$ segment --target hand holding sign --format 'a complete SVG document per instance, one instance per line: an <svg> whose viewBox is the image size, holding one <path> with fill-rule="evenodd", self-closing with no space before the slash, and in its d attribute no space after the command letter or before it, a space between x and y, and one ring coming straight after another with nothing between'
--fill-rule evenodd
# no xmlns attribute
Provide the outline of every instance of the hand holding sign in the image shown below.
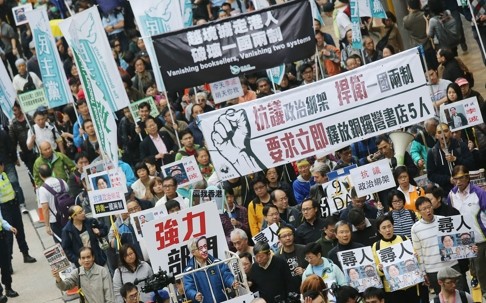
<svg viewBox="0 0 486 303"><path fill-rule="evenodd" d="M250 144L251 130L245 110L241 109L237 111L233 109L228 109L225 113L221 115L215 123L211 137L214 145L223 158L230 162L237 172L245 172L248 168L252 171L259 171L266 168L263 164L255 155Z"/></svg>

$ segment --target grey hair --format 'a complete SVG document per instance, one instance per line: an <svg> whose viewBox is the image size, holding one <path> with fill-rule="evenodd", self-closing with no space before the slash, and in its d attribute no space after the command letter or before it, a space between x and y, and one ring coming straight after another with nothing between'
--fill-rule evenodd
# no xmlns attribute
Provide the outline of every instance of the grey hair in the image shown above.
<svg viewBox="0 0 486 303"><path fill-rule="evenodd" d="M335 227L334 230L336 234L338 229L338 228L343 226L347 226L349 229L349 230L353 231L352 230L350 223L348 223L348 222L344 220L342 220L338 221L335 225Z"/></svg>
<svg viewBox="0 0 486 303"><path fill-rule="evenodd" d="M268 243L267 242L259 241L255 243L253 251L254 253L254 255L256 255L261 252L265 252L270 253L270 247Z"/></svg>
<svg viewBox="0 0 486 303"><path fill-rule="evenodd" d="M234 239L232 238L235 237L239 236L241 239L246 240L248 239L248 237L245 231L241 229L237 228L235 228L230 234L230 239Z"/></svg>
<svg viewBox="0 0 486 303"><path fill-rule="evenodd" d="M312 166L310 170L312 174L313 173L317 172L322 176L327 176L325 175L331 171L330 166L326 164L321 162L315 162L313 166Z"/></svg>

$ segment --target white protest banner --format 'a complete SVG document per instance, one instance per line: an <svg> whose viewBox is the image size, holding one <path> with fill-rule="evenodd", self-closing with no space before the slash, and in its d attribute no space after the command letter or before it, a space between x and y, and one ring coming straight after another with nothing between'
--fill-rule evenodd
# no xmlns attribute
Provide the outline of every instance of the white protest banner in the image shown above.
<svg viewBox="0 0 486 303"><path fill-rule="evenodd" d="M123 85L121 81L121 77L113 77L110 73L114 72L118 73L104 30L101 24L99 13L95 6L59 23L60 28L73 51L73 57L76 63L84 89L88 106L95 129L100 148L113 163L118 163L117 126L114 117L114 111L128 106L129 102ZM107 57L109 53L110 58Z"/></svg>
<svg viewBox="0 0 486 303"><path fill-rule="evenodd" d="M126 179L125 175L121 169L118 167L113 169L103 171L93 172L93 170L89 176L88 174L89 182L89 188L96 190L104 189L109 188L116 188L123 193L128 191L126 184Z"/></svg>
<svg viewBox="0 0 486 303"><path fill-rule="evenodd" d="M189 240L205 236L207 239L207 248L209 253L216 258L221 258L225 256L225 252L228 248L222 224L215 204L211 203L204 203L194 207L183 209L175 214L148 222L142 226L142 231L152 265L153 269L158 271L159 266L167 270L175 275L182 273L186 267L191 255L190 249L187 246Z"/></svg>
<svg viewBox="0 0 486 303"><path fill-rule="evenodd" d="M146 49L153 66L159 66L157 56L156 56L151 37L155 35L180 29L184 27L184 21L181 13L182 9L181 2L184 1L184 12L185 14L187 0L146 0L142 1L129 1L140 32L143 38ZM159 90L165 90L162 76L159 68L154 68L153 71L156 83Z"/></svg>
<svg viewBox="0 0 486 303"><path fill-rule="evenodd" d="M363 1L358 1L359 13L360 17L371 17L371 13L370 2L372 0L367 0Z"/></svg>
<svg viewBox="0 0 486 303"><path fill-rule="evenodd" d="M149 104L151 109L150 114L152 117L156 117L160 114L153 98L153 97L150 96L131 103L129 107L130 111L135 122L136 122L140 121L139 110L138 112L138 107L140 104L145 102Z"/></svg>
<svg viewBox="0 0 486 303"><path fill-rule="evenodd" d="M33 35L33 40L35 44L36 54L42 79L46 97L48 101L49 108L53 108L64 105L68 103L73 103L73 97L67 79L51 29L45 5L34 10L25 12Z"/></svg>
<svg viewBox="0 0 486 303"><path fill-rule="evenodd" d="M279 240L277 232L279 228L279 227L276 222L261 231L252 238L254 242L260 241L267 242L270 246L270 247L274 252L277 251L278 247Z"/></svg>
<svg viewBox="0 0 486 303"><path fill-rule="evenodd" d="M216 189L218 188L212 189L209 188L205 189L192 189L191 194L190 207L201 204L201 203L212 202L216 204L220 214L224 214L224 209L225 197L223 189Z"/></svg>
<svg viewBox="0 0 486 303"><path fill-rule="evenodd" d="M13 111L13 106L16 97L16 93L11 80L2 59L0 61L0 104L1 108L7 117L12 120L14 116Z"/></svg>
<svg viewBox="0 0 486 303"><path fill-rule="evenodd" d="M135 213L131 213L130 216L131 223L135 228L137 240L141 241L143 239L142 226L147 223L154 220L157 220L168 215L165 205L161 205L153 208L148 209L139 211Z"/></svg>
<svg viewBox="0 0 486 303"><path fill-rule="evenodd" d="M114 163L108 160L106 161L101 160L103 161L97 161L94 163L88 165L83 168L84 171L81 177L82 179L84 178L88 178L89 180L90 175L105 171L110 170L115 168ZM91 190L92 188L90 182L89 183L87 179L86 182L87 190Z"/></svg>
<svg viewBox="0 0 486 303"><path fill-rule="evenodd" d="M355 186L356 191L358 196L362 197L367 195L371 195L380 191L393 187L397 187L388 159L383 159L378 161L368 164L361 166L350 171L350 175L352 182Z"/></svg>
<svg viewBox="0 0 486 303"><path fill-rule="evenodd" d="M321 210L321 214L323 217L327 217L344 209L351 203L351 198L350 193L352 186L351 181L348 175L342 175L333 180L326 183L322 185L325 195L320 202Z"/></svg>
<svg viewBox="0 0 486 303"><path fill-rule="evenodd" d="M459 101L457 101L447 105L442 105L440 108L440 118L441 122L447 123L452 131L456 131L478 125L483 123L483 118L478 103L476 96Z"/></svg>
<svg viewBox="0 0 486 303"><path fill-rule="evenodd" d="M115 62L112 51L105 33L97 7L93 7L80 12L58 24L68 43L82 62L88 77L93 81L92 86L98 102L102 101L108 106L106 110L111 109L112 114L117 111L129 106L129 100ZM80 76L86 93L87 89L84 84L80 71ZM77 64L78 70L80 69L79 63ZM92 117L93 120L98 117Z"/></svg>
<svg viewBox="0 0 486 303"><path fill-rule="evenodd" d="M357 290L361 293L369 287L383 288L382 282L376 270L376 266L373 258L373 254L370 246L367 247L343 251L344 252L338 252L338 257L342 265L344 274L345 274L348 284Z"/></svg>
<svg viewBox="0 0 486 303"><path fill-rule="evenodd" d="M59 272L63 271L71 266L71 264L66 255L60 244L59 243L45 250L44 251L44 255L46 258L51 268L51 270L55 270Z"/></svg>
<svg viewBox="0 0 486 303"><path fill-rule="evenodd" d="M175 178L177 182L178 186L187 185L195 183L204 180L194 156L190 156L163 166L161 168L164 177L170 176Z"/></svg>
<svg viewBox="0 0 486 303"><path fill-rule="evenodd" d="M127 211L127 207L124 193L117 188L105 188L107 189L94 190L88 191L88 195L90 203L93 216L95 218L126 213Z"/></svg>
<svg viewBox="0 0 486 303"><path fill-rule="evenodd" d="M254 293L247 293L247 294L225 301L221 302L224 303L251 303L255 298L259 298L259 295Z"/></svg>
<svg viewBox="0 0 486 303"><path fill-rule="evenodd" d="M38 89L23 93L18 95L18 101L21 107L23 112L32 115L36 111L38 107L43 106L48 107L48 101L45 95L45 92L43 88Z"/></svg>
<svg viewBox="0 0 486 303"><path fill-rule="evenodd" d="M391 292L420 283L424 281L423 274L419 268L417 259L416 259L411 241L408 240L377 251L380 263L383 265L383 270L386 279L390 285Z"/></svg>
<svg viewBox="0 0 486 303"><path fill-rule="evenodd" d="M240 80L238 77L228 79L210 83L211 94L213 97L215 103L218 104L231 99L237 98L244 95Z"/></svg>
<svg viewBox="0 0 486 303"><path fill-rule="evenodd" d="M220 180L226 180L281 165L320 153L326 154L353 143L417 123L435 115L417 49L400 52L400 56L392 56L366 65L357 69L284 92L230 107L206 113L199 116L202 131L217 173Z"/></svg>
<svg viewBox="0 0 486 303"><path fill-rule="evenodd" d="M440 217L438 220L438 233L437 235L441 257L441 261L447 261L461 259L474 258L478 254L474 252L472 248L475 242L474 233L473 229L465 221L463 215L455 215L457 216L445 217Z"/></svg>

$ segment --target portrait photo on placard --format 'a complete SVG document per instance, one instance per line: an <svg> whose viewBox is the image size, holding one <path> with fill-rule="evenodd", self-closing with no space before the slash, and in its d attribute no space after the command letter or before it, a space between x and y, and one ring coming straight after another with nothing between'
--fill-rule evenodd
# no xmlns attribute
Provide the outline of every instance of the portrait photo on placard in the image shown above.
<svg viewBox="0 0 486 303"><path fill-rule="evenodd" d="M104 189L111 188L111 184L110 179L107 173L103 173L99 174L90 176L90 180L92 188L95 190L100 190Z"/></svg>

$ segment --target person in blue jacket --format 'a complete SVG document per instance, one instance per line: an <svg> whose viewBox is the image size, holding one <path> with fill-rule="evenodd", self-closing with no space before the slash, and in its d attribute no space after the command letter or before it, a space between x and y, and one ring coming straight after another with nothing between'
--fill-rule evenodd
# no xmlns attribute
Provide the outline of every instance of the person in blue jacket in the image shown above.
<svg viewBox="0 0 486 303"><path fill-rule="evenodd" d="M193 302L216 303L226 301L230 299L225 291L228 288L237 288L239 284L232 273L228 266L224 263L210 267L211 264L221 261L208 254L207 238L203 236L198 238L194 239L189 242L188 246L193 256L189 261L184 271L185 273L202 268L206 268L183 276L184 289L187 297Z"/></svg>
<svg viewBox="0 0 486 303"><path fill-rule="evenodd" d="M79 250L83 247L90 246L94 255L96 264L103 266L106 264L107 258L104 251L100 248L99 239L106 236L108 234L108 230L107 226L93 218L87 218L83 208L77 204L69 208L69 222L64 227L62 231L62 246L68 259L78 267L80 266L78 262L79 258Z"/></svg>

